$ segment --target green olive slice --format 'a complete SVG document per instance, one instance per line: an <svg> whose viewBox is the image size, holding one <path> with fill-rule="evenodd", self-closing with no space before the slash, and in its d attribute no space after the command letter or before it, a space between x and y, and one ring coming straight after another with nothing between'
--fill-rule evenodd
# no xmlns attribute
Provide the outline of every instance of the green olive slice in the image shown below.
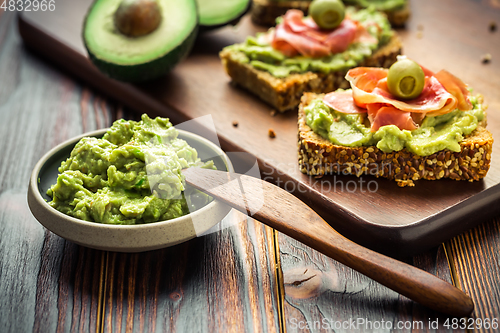
<svg viewBox="0 0 500 333"><path fill-rule="evenodd" d="M343 20L345 16L345 7L342 1L338 0L313 0L310 5L309 10L309 14L321 29L333 29L340 25Z"/></svg>
<svg viewBox="0 0 500 333"><path fill-rule="evenodd" d="M114 15L114 22L117 29L123 34L130 37L138 37L146 35L157 29L162 19L160 8L156 0L123 0L118 7Z"/></svg>
<svg viewBox="0 0 500 333"><path fill-rule="evenodd" d="M387 78L387 85L391 94L400 99L413 99L418 97L423 90L425 82L425 75L423 70L416 62L406 58L399 60L390 67Z"/></svg>

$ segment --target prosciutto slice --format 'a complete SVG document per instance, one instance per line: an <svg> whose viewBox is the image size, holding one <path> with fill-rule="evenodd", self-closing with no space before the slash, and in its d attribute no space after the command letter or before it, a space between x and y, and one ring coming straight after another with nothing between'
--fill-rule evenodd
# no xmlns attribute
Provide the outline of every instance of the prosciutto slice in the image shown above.
<svg viewBox="0 0 500 333"><path fill-rule="evenodd" d="M419 128L412 117L412 112L403 112L397 109L393 105L373 104L369 104L367 107L368 113L368 117L370 121L371 125L371 131L376 132L380 127L388 125L395 125L402 130L413 130Z"/></svg>
<svg viewBox="0 0 500 333"><path fill-rule="evenodd" d="M324 95L323 102L336 110L345 113L362 113L365 109L371 124L371 131L376 132L381 126L390 125L397 125L400 129L413 130L417 128L425 116L435 116L445 114L456 109L466 111L472 108L467 87L462 81L450 73L443 70L435 74L424 68L425 84L422 93L416 98L412 100L399 100L390 93L387 84L388 69L378 68L359 67L350 70L345 77L350 82L352 90L352 98L347 97L345 91L334 92Z"/></svg>
<svg viewBox="0 0 500 333"><path fill-rule="evenodd" d="M330 107L335 110L337 110L343 113L357 114L358 113L366 113L368 109L362 108L357 106L354 102L353 96L351 91L337 91L339 92L330 93L324 96L323 102Z"/></svg>
<svg viewBox="0 0 500 333"><path fill-rule="evenodd" d="M454 96L457 100L458 108L463 111L470 110L472 109L472 105L469 99L470 92L469 91L466 84L458 78L452 74L445 70L442 70L433 76L442 84L444 88Z"/></svg>
<svg viewBox="0 0 500 333"><path fill-rule="evenodd" d="M372 68L357 68L356 72L349 71L345 77L351 84L354 99L358 106L364 107L368 104L374 103L389 104L400 110L410 112L421 112L423 113L434 112L434 115L445 114L457 108L458 104L458 100L453 94L449 93L435 76L426 76L424 88L422 92L417 98L407 101L399 100L390 93L387 86L387 74L388 70L376 69L377 75L374 75ZM382 71L385 71L385 77L382 76Z"/></svg>
<svg viewBox="0 0 500 333"><path fill-rule="evenodd" d="M331 54L339 53L345 51L351 43L358 41L378 43L377 39L370 35L363 26L356 21L346 18L342 22L335 30L323 30L319 28L312 18L304 18L301 10L287 10L287 12L283 17L282 22L276 26L271 43L272 47L280 51L289 57L300 54L305 56L314 58L327 56Z"/></svg>

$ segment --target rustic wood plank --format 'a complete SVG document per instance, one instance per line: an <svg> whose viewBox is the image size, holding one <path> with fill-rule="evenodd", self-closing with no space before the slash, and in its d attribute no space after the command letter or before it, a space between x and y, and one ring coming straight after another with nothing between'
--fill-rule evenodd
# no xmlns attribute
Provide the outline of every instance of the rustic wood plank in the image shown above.
<svg viewBox="0 0 500 333"><path fill-rule="evenodd" d="M475 310L471 317L478 320L477 325L468 320L467 325L472 324L471 329L481 332L488 331L496 331L493 327L487 328L484 324L485 319L491 321L495 318L497 322L500 322L500 269L499 265L500 259L500 219L496 219L482 224L471 230L452 239L445 244L454 273L454 277L458 285L473 298L475 305ZM500 328L500 324L498 324L497 329Z"/></svg>
<svg viewBox="0 0 500 333"><path fill-rule="evenodd" d="M126 331L131 332L147 330L153 332L254 332L278 332L280 326L276 270L273 246L273 230L253 220L248 220L223 230L200 237L179 245L160 250L136 254L118 253L110 252L108 258L104 305L104 332Z"/></svg>
<svg viewBox="0 0 500 333"><path fill-rule="evenodd" d="M90 101L103 100L25 50L18 35L15 14L11 12L0 12L0 113L2 120L0 124L0 149L2 156L0 165L0 332L41 332L98 331L101 322L100 313L104 272L105 253L78 246L61 238L42 227L30 213L26 200L27 185L33 166L44 153L57 144L84 131L108 125L112 109L109 104L99 104L98 110ZM98 123L95 118L106 119Z"/></svg>
<svg viewBox="0 0 500 333"><path fill-rule="evenodd" d="M392 327L395 331L427 331L432 322L438 321L437 332L451 331L442 326L447 317L411 301L372 280L294 240L283 234L279 234L279 249L285 292L284 315L287 332L347 332L355 330L362 332L386 331ZM445 281L452 282L451 275L443 248L439 247L434 250L407 260L408 263L436 275ZM403 325L400 329L397 325Z"/></svg>

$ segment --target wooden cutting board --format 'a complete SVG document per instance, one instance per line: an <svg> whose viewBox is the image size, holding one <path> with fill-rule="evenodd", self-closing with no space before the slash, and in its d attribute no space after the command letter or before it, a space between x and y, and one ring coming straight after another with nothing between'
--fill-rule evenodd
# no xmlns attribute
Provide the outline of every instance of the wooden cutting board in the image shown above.
<svg viewBox="0 0 500 333"><path fill-rule="evenodd" d="M55 12L23 12L19 17L19 27L22 38L28 46L50 61L138 112L169 117L174 124L205 115L212 115L222 148L228 151L246 151L258 160L263 178L276 183L296 195L322 215L334 228L356 242L393 256L402 257L423 251L500 213L500 144L494 145L491 168L486 178L479 182L445 180L435 181L418 181L414 188L400 188L393 182L366 176L361 179L350 176L337 175L317 179L301 174L297 164L297 114L293 112L272 116L270 107L239 88L232 85L219 60L218 53L224 46L243 41L246 36L266 29L252 25L247 15L237 26L206 33L200 36L191 55L166 76L147 84L135 85L124 84L107 78L98 72L88 60L80 37L83 18L91 0L58 2ZM405 54L432 70L447 69L484 95L489 106L488 122L495 139L500 138L500 31L489 32L490 21L500 24L500 9L497 1L449 0L420 0L411 2L412 16L405 29L398 31L403 41ZM493 55L490 64L483 64L480 57L487 53ZM267 131L272 128L276 133L276 138L270 138ZM232 126L235 120L239 126Z"/></svg>

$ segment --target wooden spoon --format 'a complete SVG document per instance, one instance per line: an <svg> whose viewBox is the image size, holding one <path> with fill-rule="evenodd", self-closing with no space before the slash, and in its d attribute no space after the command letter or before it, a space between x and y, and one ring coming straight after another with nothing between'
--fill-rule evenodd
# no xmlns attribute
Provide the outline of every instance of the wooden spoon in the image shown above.
<svg viewBox="0 0 500 333"><path fill-rule="evenodd" d="M368 249L357 244L344 237L336 231L309 207L297 198L279 187L260 179L239 174L198 168L191 168L183 170L187 183L236 209L277 230L342 263L367 276L393 290L415 301L432 309L451 315L460 317L469 315L473 311L474 305L470 297L457 288L431 274L407 264ZM253 207L261 207L255 214L249 214Z"/></svg>

